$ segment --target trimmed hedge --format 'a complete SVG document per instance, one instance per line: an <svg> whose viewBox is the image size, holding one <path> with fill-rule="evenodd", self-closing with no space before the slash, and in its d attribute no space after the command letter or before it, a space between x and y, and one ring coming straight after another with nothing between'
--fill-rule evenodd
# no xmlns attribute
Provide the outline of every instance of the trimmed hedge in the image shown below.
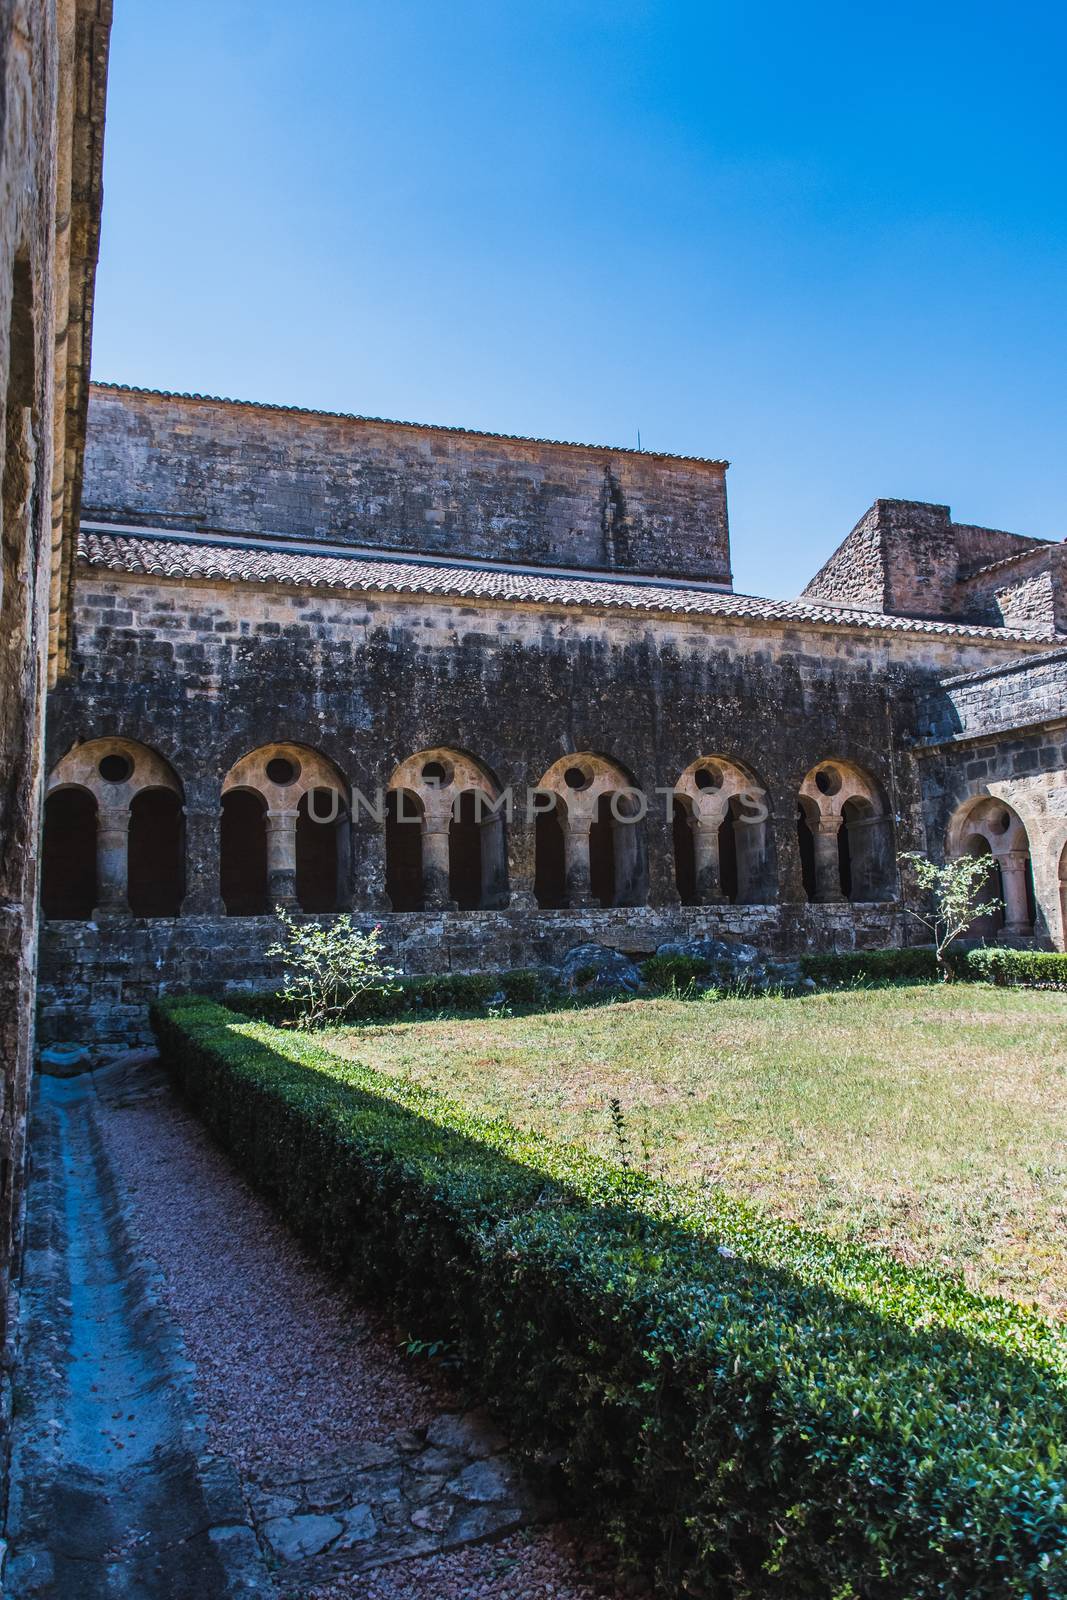
<svg viewBox="0 0 1067 1600"><path fill-rule="evenodd" d="M967 976L1007 986L1067 987L1067 953L1024 950L996 946L969 950L964 959Z"/></svg>
<svg viewBox="0 0 1067 1600"><path fill-rule="evenodd" d="M933 948L928 945L907 948L810 954L799 957L802 972L821 986L846 986L850 984L933 981L940 977Z"/></svg>
<svg viewBox="0 0 1067 1600"><path fill-rule="evenodd" d="M392 1020L438 1011L480 1011L499 996L508 1007L550 1002L561 997L561 991L550 974L534 969L520 969L504 972L406 975L391 983L389 993L368 993L362 996L358 1008L346 1020L345 1026L354 1021ZM294 1020L297 1008L279 992L252 991L227 997L226 1006L247 1016L283 1024Z"/></svg>
<svg viewBox="0 0 1067 1600"><path fill-rule="evenodd" d="M325 1262L367 1291L388 1295L413 1330L454 1342L478 1385L534 1459L558 1461L576 1506L597 1517L626 1559L654 1572L660 1593L751 1600L1062 1600L1067 1594L1067 1334L1018 1305L971 1295L954 1281L765 1217L718 1194L684 1192L592 1155L472 1114L433 1091L334 1057L311 1037L250 1022L209 1001L158 1002L152 1013L163 1056L181 1088L234 1160Z"/></svg>

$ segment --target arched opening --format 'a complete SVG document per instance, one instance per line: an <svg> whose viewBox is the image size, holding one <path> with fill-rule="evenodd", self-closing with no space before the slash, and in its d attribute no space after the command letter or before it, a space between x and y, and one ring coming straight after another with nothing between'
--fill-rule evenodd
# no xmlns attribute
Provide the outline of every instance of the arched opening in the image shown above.
<svg viewBox="0 0 1067 1600"><path fill-rule="evenodd" d="M503 813L493 808L489 797L482 788L462 790L453 801L449 825L449 895L460 910L490 909L507 903L507 878Z"/></svg>
<svg viewBox="0 0 1067 1600"><path fill-rule="evenodd" d="M54 789L45 800L42 854L41 898L42 916L54 920L90 920L97 898L97 801L87 789L76 787Z"/></svg>
<svg viewBox="0 0 1067 1600"><path fill-rule="evenodd" d="M180 796L172 789L146 788L134 795L130 805L128 837L128 897L131 914L141 917L175 917L179 915L185 891L184 812Z"/></svg>
<svg viewBox="0 0 1067 1600"><path fill-rule="evenodd" d="M482 825L478 813L477 791L466 790L459 795L454 805L449 827L449 885L451 897L460 910L474 910L483 907Z"/></svg>
<svg viewBox="0 0 1067 1600"><path fill-rule="evenodd" d="M802 801L797 808L796 828L803 892L809 902L815 902L817 892L816 879L814 834L809 820L810 810Z"/></svg>
<svg viewBox="0 0 1067 1600"><path fill-rule="evenodd" d="M619 904L616 895L615 828L611 812L611 792L599 795L594 818L589 831L589 857L591 893L603 908Z"/></svg>
<svg viewBox="0 0 1067 1600"><path fill-rule="evenodd" d="M385 829L386 863L386 892L393 910L397 912L421 911L424 907L422 835L423 807L417 795L406 789L393 789L387 794Z"/></svg>
<svg viewBox="0 0 1067 1600"><path fill-rule="evenodd" d="M991 916L975 919L969 931L972 937L993 937L1000 933L1014 937L1032 936L1036 910L1030 850L1027 830L1019 815L1011 806L995 797L986 795L966 803L954 816L948 829L947 854L953 857L965 853L981 856L991 854L997 874L990 879L990 892L1002 901L1002 910Z"/></svg>
<svg viewBox="0 0 1067 1600"><path fill-rule="evenodd" d="M334 789L319 787L307 790L301 797L297 809L295 849L296 896L302 910L309 914L334 912L341 908L347 900L348 834L348 814L342 798Z"/></svg>
<svg viewBox="0 0 1067 1600"><path fill-rule="evenodd" d="M535 897L541 909L560 909L566 906L566 868L564 832L560 816L562 803L557 796L553 796L552 810L538 810L535 819Z"/></svg>
<svg viewBox="0 0 1067 1600"><path fill-rule="evenodd" d="M977 891L977 897L980 902L995 900L999 903L996 909L974 919L969 926L967 936L971 938L995 939L1004 926L1004 884L999 864L987 839L975 833L967 842L965 853L988 862L988 873Z"/></svg>
<svg viewBox="0 0 1067 1600"><path fill-rule="evenodd" d="M691 805L688 800L675 796L672 802L672 830L676 888L682 905L694 905L699 903L696 876L696 856L693 832Z"/></svg>
<svg viewBox="0 0 1067 1600"><path fill-rule="evenodd" d="M256 790L234 788L223 794L220 835L220 891L228 916L265 916L270 910L267 862L266 801Z"/></svg>
<svg viewBox="0 0 1067 1600"><path fill-rule="evenodd" d="M736 803L732 801L727 807L726 813L718 831L718 843L721 893L727 901L736 903L739 897L738 846L736 829L738 825Z"/></svg>

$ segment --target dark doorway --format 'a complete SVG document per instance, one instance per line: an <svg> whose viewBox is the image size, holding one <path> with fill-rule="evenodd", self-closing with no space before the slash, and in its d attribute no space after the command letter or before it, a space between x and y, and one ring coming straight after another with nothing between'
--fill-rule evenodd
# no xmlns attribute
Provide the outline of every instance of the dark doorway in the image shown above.
<svg viewBox="0 0 1067 1600"><path fill-rule="evenodd" d="M813 902L816 897L816 882L814 838L802 805L797 808L797 835L803 891L808 901Z"/></svg>
<svg viewBox="0 0 1067 1600"><path fill-rule="evenodd" d="M478 798L475 790L463 791L454 807L449 832L449 868L450 896L460 910L480 909L483 905L482 826L478 811Z"/></svg>
<svg viewBox="0 0 1067 1600"><path fill-rule="evenodd" d="M839 828L837 836L838 862L842 896L847 900L853 899L854 877L850 831L848 820L844 818Z"/></svg>
<svg viewBox="0 0 1067 1600"><path fill-rule="evenodd" d="M676 886L682 905L694 905L698 903L695 848L692 829L691 814L683 802L676 798L672 801L672 828Z"/></svg>
<svg viewBox="0 0 1067 1600"><path fill-rule="evenodd" d="M54 790L45 801L42 856L41 904L43 918L59 920L90 920L97 899L97 804L92 794L84 789L73 787Z"/></svg>
<svg viewBox="0 0 1067 1600"><path fill-rule="evenodd" d="M591 892L603 908L616 905L615 825L611 810L612 794L602 794L598 799L596 816L590 827L589 842L589 855Z"/></svg>
<svg viewBox="0 0 1067 1600"><path fill-rule="evenodd" d="M397 912L421 911L424 907L422 843L422 805L415 793L405 790L391 790L387 796L385 831L386 863L386 892L393 910Z"/></svg>
<svg viewBox="0 0 1067 1600"><path fill-rule="evenodd" d="M297 812L295 848L296 858L296 895L301 909L307 913L324 913L336 911L342 902L343 893L341 884L342 866L346 855L343 845L348 818L343 802L335 790L318 788L301 795Z"/></svg>
<svg viewBox="0 0 1067 1600"><path fill-rule="evenodd" d="M220 890L228 916L266 915L270 910L267 865L266 805L261 795L251 790L235 789L223 796L220 837Z"/></svg>
<svg viewBox="0 0 1067 1600"><path fill-rule="evenodd" d="M551 811L538 811L535 820L535 896L541 909L560 909L566 906L565 845L557 799Z"/></svg>
<svg viewBox="0 0 1067 1600"><path fill-rule="evenodd" d="M136 794L131 802L128 839L128 897L131 914L142 917L175 917L179 915L185 892L184 841L184 814L180 797L170 789L145 789Z"/></svg>

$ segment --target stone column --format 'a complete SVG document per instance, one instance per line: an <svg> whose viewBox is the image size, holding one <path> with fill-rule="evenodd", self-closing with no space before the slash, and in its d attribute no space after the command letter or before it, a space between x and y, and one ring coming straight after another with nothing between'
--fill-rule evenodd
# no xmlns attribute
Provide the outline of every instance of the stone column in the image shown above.
<svg viewBox="0 0 1067 1600"><path fill-rule="evenodd" d="M184 808L185 833L186 888L181 910L183 916L215 917L225 914L220 888L220 855L221 847L219 798L217 793L210 803L196 804L190 800Z"/></svg>
<svg viewBox="0 0 1067 1600"><path fill-rule="evenodd" d="M456 910L456 905L451 896L449 864L449 820L447 816L443 819L432 819L428 817L424 820L422 835L422 863L425 906L427 910Z"/></svg>
<svg viewBox="0 0 1067 1600"><path fill-rule="evenodd" d="M1018 937L1027 937L1033 932L1028 903L1026 879L1027 852L1015 850L1007 852L997 857L1000 869L1003 888L1005 932Z"/></svg>
<svg viewBox="0 0 1067 1600"><path fill-rule="evenodd" d="M590 836L591 818L570 816L564 829L566 901L568 907L574 909L596 907L599 903L593 896L591 890L590 859Z"/></svg>
<svg viewBox="0 0 1067 1600"><path fill-rule="evenodd" d="M719 829L722 819L694 816L691 823L694 851L695 881L697 903L703 905L725 903L725 897L722 893L719 852Z"/></svg>
<svg viewBox="0 0 1067 1600"><path fill-rule="evenodd" d="M98 816L97 837L97 906L94 910L94 918L129 915L128 888L128 845L129 811L127 806L112 808L100 808Z"/></svg>
<svg viewBox="0 0 1067 1600"><path fill-rule="evenodd" d="M280 906L290 909L298 909L296 890L296 833L297 813L295 809L269 811L266 818L268 890L271 907Z"/></svg>
<svg viewBox="0 0 1067 1600"><path fill-rule="evenodd" d="M350 903L354 910L386 913L393 910L386 892L386 835L384 823L379 826L371 816L357 812L351 825Z"/></svg>
<svg viewBox="0 0 1067 1600"><path fill-rule="evenodd" d="M536 817L531 805L516 791L513 813L506 835L508 866L509 906L514 909L536 909L537 903L534 888L536 873Z"/></svg>
<svg viewBox="0 0 1067 1600"><path fill-rule="evenodd" d="M838 838L839 827L843 825L838 818L820 817L813 831L816 894L814 899L819 903L838 903L844 900L841 883Z"/></svg>

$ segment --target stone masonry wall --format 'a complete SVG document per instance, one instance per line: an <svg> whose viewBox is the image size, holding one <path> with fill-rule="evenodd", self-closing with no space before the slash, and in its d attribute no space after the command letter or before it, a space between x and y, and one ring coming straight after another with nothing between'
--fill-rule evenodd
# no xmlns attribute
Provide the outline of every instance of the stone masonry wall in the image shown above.
<svg viewBox="0 0 1067 1600"><path fill-rule="evenodd" d="M653 800L646 823L650 907L586 916L534 908L534 829L521 804L506 837L511 909L449 917L384 915L407 966L505 966L543 959L593 934L598 916L627 949L679 926L671 831L655 786L673 784L696 757L716 754L741 763L768 793L778 898L773 905L708 908L711 924L781 950L904 937L898 906L809 907L803 891L796 829L797 791L812 766L830 757L851 762L870 775L892 818L901 850L921 841L920 803L912 758L897 754L903 732L914 725L914 695L960 664L978 667L1003 659L1009 647L997 642L735 618L681 617L307 590L268 585L127 576L84 568L80 572L72 675L51 696L49 769L75 744L113 734L148 745L171 764L185 791L188 887L183 919L140 926L129 919L95 931L84 924L49 924L44 936L48 1028L75 1026L78 1003L88 1002L99 1028L114 1004L118 1029L156 986L256 980L267 934L244 918L219 919L219 815L224 775L247 752L280 739L313 746L369 796L409 754L443 744L475 756L521 801L559 756L584 749L614 759ZM358 911L381 914L384 873L383 829L361 809L352 830L351 899Z"/></svg>
<svg viewBox="0 0 1067 1600"><path fill-rule="evenodd" d="M407 973L490 971L558 963L567 949L592 940L643 958L667 938L708 936L745 939L772 951L875 948L901 943L906 936L903 913L894 906L726 906L718 907L650 907L603 911L540 911L517 909L496 912L388 914L360 920L363 926L381 925L389 959ZM278 986L281 963L265 954L280 932L273 917L189 918L90 923L50 922L42 930L39 1029L42 1041L76 1039L104 1051L150 1041L148 1006L157 993L201 992L218 998Z"/></svg>
<svg viewBox="0 0 1067 1600"><path fill-rule="evenodd" d="M255 535L272 534L463 558L693 578L730 586L730 563L724 464L628 451L481 435L477 433L95 386L92 391L84 495L85 516L146 526Z"/></svg>
<svg viewBox="0 0 1067 1600"><path fill-rule="evenodd" d="M952 819L968 801L987 794L1005 802L1017 812L1027 831L1037 913L1035 935L1058 948L1067 948L1067 649L1053 650L1003 668L950 678L919 702L917 724L921 738L916 750L923 794L924 826L931 851L942 850Z"/></svg>

